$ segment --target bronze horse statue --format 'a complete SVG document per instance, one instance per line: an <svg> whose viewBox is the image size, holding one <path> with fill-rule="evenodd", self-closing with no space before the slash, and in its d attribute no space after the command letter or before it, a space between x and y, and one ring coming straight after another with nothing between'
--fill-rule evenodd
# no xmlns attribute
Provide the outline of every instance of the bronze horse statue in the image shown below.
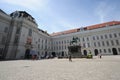
<svg viewBox="0 0 120 80"><path fill-rule="evenodd" d="M77 39L78 40L80 39L77 37L73 37L72 41L70 41L70 45L74 43L77 43Z"/></svg>

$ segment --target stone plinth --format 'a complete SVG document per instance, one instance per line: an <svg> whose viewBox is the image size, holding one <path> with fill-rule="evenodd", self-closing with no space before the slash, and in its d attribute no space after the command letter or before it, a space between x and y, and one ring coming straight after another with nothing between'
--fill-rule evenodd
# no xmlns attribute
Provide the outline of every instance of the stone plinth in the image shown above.
<svg viewBox="0 0 120 80"><path fill-rule="evenodd" d="M81 46L79 45L70 45L72 46L68 46L69 54L70 56L71 54L72 58L81 58L82 56L81 50Z"/></svg>

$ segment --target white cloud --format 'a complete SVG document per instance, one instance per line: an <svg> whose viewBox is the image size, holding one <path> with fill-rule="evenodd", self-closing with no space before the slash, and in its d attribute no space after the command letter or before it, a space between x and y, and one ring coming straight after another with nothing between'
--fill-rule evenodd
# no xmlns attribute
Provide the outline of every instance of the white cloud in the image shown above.
<svg viewBox="0 0 120 80"><path fill-rule="evenodd" d="M12 5L14 5L17 6L15 5L22 7L32 10L42 9L42 8L46 6L49 0L1 0L0 2L5 3Z"/></svg>
<svg viewBox="0 0 120 80"><path fill-rule="evenodd" d="M113 5L109 5L109 3L104 2L100 2L97 7L96 6L95 12L99 17L100 18L100 22L104 22L105 18L112 12L113 12L115 7Z"/></svg>

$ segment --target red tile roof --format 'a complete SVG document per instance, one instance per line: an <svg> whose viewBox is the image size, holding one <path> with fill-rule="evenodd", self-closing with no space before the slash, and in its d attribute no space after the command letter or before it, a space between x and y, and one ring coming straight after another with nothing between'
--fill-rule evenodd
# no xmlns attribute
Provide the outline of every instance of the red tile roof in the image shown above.
<svg viewBox="0 0 120 80"><path fill-rule="evenodd" d="M87 25L87 30L90 30L100 28L108 26L119 25L120 23L120 21L110 21L112 22L108 22L99 24L88 26Z"/></svg>
<svg viewBox="0 0 120 80"><path fill-rule="evenodd" d="M108 26L119 25L120 23L120 21L110 21L112 22L107 22L99 24L88 26L84 27L84 30L90 30L104 27ZM80 28L76 28L78 29L73 29L60 32L58 32L50 34L52 36L62 35L67 34L74 33L80 31Z"/></svg>
<svg viewBox="0 0 120 80"><path fill-rule="evenodd" d="M74 33L79 31L79 27L78 29L73 29L60 32L52 33L51 36L64 35L65 34Z"/></svg>

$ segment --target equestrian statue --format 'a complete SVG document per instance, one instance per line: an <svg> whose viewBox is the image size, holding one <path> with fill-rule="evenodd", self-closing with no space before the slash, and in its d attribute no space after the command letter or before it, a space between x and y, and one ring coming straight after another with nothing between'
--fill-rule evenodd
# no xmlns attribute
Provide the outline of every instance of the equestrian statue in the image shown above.
<svg viewBox="0 0 120 80"><path fill-rule="evenodd" d="M72 41L70 41L70 45L74 43L76 43L76 45L79 39L78 37L73 37Z"/></svg>

